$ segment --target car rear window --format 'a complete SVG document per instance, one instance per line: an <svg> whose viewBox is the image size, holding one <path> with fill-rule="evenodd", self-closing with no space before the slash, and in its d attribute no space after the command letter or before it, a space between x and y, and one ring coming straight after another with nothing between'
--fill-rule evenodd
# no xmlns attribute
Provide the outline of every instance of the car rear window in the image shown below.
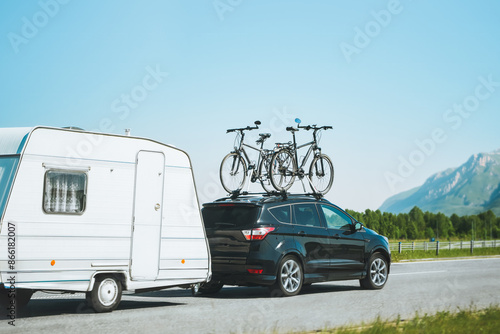
<svg viewBox="0 0 500 334"><path fill-rule="evenodd" d="M238 205L231 205L223 204L221 205L204 207L202 211L204 222L206 228L227 229L237 229L251 227L256 222L260 208L256 206Z"/></svg>
<svg viewBox="0 0 500 334"><path fill-rule="evenodd" d="M284 205L286 206L282 206L271 208L269 209L270 213L274 216L274 218L280 222L289 224L291 223L290 206L288 205Z"/></svg>

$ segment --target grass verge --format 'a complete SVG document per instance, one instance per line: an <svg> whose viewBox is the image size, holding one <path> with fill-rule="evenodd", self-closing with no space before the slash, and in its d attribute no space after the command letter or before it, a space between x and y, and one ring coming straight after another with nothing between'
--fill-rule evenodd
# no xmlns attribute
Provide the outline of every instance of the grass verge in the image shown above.
<svg viewBox="0 0 500 334"><path fill-rule="evenodd" d="M441 333L468 333L498 333L500 326L500 306L491 306L481 311L472 308L468 310L461 310L457 313L453 313L446 311L431 315L418 316L418 313L414 319L407 321L386 322L381 320L378 320L371 324L357 328L343 328L319 331L314 333L331 334L363 334L422 333L428 334Z"/></svg>
<svg viewBox="0 0 500 334"><path fill-rule="evenodd" d="M392 251L391 256L392 262L397 262L403 260L438 258L461 257L475 256L500 255L500 247L496 247L494 248L475 248L473 254L471 254L470 249L454 249L450 250L446 249L441 249L438 256L435 250L427 250L429 251L418 250L412 251L410 250L400 253L397 251Z"/></svg>

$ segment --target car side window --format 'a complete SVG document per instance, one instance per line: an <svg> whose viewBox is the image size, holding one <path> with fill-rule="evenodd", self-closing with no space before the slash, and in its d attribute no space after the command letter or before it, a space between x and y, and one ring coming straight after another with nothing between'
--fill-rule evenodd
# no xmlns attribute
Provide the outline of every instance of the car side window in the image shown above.
<svg viewBox="0 0 500 334"><path fill-rule="evenodd" d="M291 222L291 217L290 208L289 204L284 206L274 207L269 209L269 211L274 218L280 222L290 224Z"/></svg>
<svg viewBox="0 0 500 334"><path fill-rule="evenodd" d="M343 230L349 229L352 223L350 218L345 214L339 210L335 208L325 205L320 205L328 228L333 229L345 229Z"/></svg>
<svg viewBox="0 0 500 334"><path fill-rule="evenodd" d="M321 224L315 204L293 204L294 210L294 224L299 225L311 226L316 227L321 227Z"/></svg>

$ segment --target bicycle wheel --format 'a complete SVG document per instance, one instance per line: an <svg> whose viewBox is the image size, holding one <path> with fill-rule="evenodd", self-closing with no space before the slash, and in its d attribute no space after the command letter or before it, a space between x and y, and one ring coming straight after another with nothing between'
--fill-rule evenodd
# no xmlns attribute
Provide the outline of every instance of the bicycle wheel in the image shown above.
<svg viewBox="0 0 500 334"><path fill-rule="evenodd" d="M220 178L223 188L229 193L241 190L244 184L246 177L247 171L247 167L245 161L241 155L232 151L231 153L227 154L222 161L220 168Z"/></svg>
<svg viewBox="0 0 500 334"><path fill-rule="evenodd" d="M278 191L286 191L292 186L295 179L295 173L297 169L295 160L291 152L286 149L282 149L274 154L271 160L269 173L273 187Z"/></svg>
<svg viewBox="0 0 500 334"><path fill-rule="evenodd" d="M270 163L271 157L267 158L266 156L266 158L261 160L259 168L260 172L259 179L262 186L264 190L268 193L273 192L271 191L275 190L271 182L271 180L269 170Z"/></svg>
<svg viewBox="0 0 500 334"><path fill-rule="evenodd" d="M328 156L324 154L320 154L314 158L311 164L309 172L309 177L312 183L312 190L324 195L331 189L333 183L334 175L334 169L331 160Z"/></svg>

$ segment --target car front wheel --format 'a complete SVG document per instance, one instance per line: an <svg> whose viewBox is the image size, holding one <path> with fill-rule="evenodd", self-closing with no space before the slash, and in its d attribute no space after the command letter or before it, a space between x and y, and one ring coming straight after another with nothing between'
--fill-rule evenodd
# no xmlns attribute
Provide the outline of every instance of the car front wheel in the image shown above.
<svg viewBox="0 0 500 334"><path fill-rule="evenodd" d="M379 253L376 253L371 256L368 266L367 276L359 281L362 288L369 289L379 289L383 288L387 281L389 272L388 265L387 261L384 256Z"/></svg>

